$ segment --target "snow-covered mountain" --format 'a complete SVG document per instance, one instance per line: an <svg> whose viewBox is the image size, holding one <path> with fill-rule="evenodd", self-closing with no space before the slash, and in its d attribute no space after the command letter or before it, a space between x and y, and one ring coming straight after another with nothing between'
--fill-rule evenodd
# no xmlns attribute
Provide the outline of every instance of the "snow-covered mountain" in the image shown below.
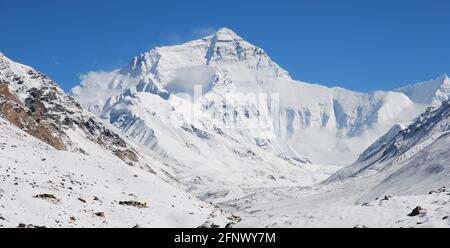
<svg viewBox="0 0 450 248"><path fill-rule="evenodd" d="M435 108L431 107L408 126L398 126L394 128L365 151L360 157L356 163L339 171L326 181L328 182L341 181L351 178L356 178L375 177L379 178L379 183L366 195L364 199L378 197L382 195L393 194L416 194L425 193L443 186L450 187L450 164L448 158L448 152L450 148L450 101L444 101L439 108Z"/></svg>
<svg viewBox="0 0 450 248"><path fill-rule="evenodd" d="M448 138L450 124L449 81L447 76L395 90L361 93L339 88L330 88L294 80L261 49L249 43L228 28L222 28L212 35L180 45L156 48L135 58L126 67L110 72L92 72L83 76L81 84L73 89L70 96L66 95L56 83L32 68L12 61L0 53L0 200L6 211L0 211L0 226L125 227L187 227L234 224L239 227L258 226L276 227L305 226L449 226L448 193L450 173L446 155L450 142ZM418 203L427 207L428 214L421 210L417 218L405 219ZM374 213L384 218L372 218ZM352 166L341 168L356 161Z"/></svg>
<svg viewBox="0 0 450 248"><path fill-rule="evenodd" d="M2 207L0 214L0 227L34 227L38 226L59 227L198 227L208 220L222 226L228 222L227 216L212 205L204 203L184 191L170 180L170 172L159 170L165 165L141 152L135 146L81 107L75 100L65 94L56 83L32 68L12 61L0 53L0 200Z"/></svg>
<svg viewBox="0 0 450 248"><path fill-rule="evenodd" d="M347 164L353 162L359 153L395 124L412 118L424 109L415 104L403 93L378 91L369 93L359 93L339 88L329 88L319 85L295 81L261 49L244 40L230 29L222 28L212 35L180 45L156 48L133 59L126 67L110 72L92 72L84 76L80 85L72 90L72 95L86 107L111 123L139 142L162 155L187 165L203 160L207 164L223 163L224 152L230 153L226 158L236 157L231 147L218 152L209 145L203 150L206 139L197 137L208 135L214 140L216 135L228 141L238 140L243 149L269 155L271 163L278 164L283 160L299 167L309 163L320 164ZM195 85L201 85L204 95L191 102L180 96L180 92L193 97ZM186 132L194 134L198 139L194 142L186 142ZM262 100L248 99L251 94L262 96ZM180 156L180 149L191 156ZM199 115L192 119L193 109ZM195 148L185 143L196 143ZM264 129L257 125L263 122Z"/></svg>
<svg viewBox="0 0 450 248"><path fill-rule="evenodd" d="M414 103L427 105L430 106L440 106L441 102L444 101L449 100L450 94L450 80L448 76L444 74L440 77L433 80L428 81L415 84L400 88L395 91L401 92L408 96Z"/></svg>

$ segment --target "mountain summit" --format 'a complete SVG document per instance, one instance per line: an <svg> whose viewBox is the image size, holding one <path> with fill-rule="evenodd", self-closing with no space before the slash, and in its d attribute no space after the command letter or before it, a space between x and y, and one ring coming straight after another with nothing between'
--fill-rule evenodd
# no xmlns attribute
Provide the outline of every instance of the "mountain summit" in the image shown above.
<svg viewBox="0 0 450 248"><path fill-rule="evenodd" d="M290 80L289 74L270 59L264 50L247 42L230 29L222 28L215 33L206 37L179 45L159 47L137 56L125 67L107 74L101 73L94 73L86 75L80 85L72 90L72 94L76 96L83 105L88 106L99 105L95 108L101 108L108 98L128 88L141 84L142 88L150 89L154 93L168 92L179 93L180 89L190 87L194 84L204 85L206 90L214 85L225 85L238 82L258 82L281 79Z"/></svg>
<svg viewBox="0 0 450 248"><path fill-rule="evenodd" d="M216 40L226 41L241 40L243 39L239 36L232 30L226 27L222 27L224 28L220 28L213 36L214 36Z"/></svg>
<svg viewBox="0 0 450 248"><path fill-rule="evenodd" d="M412 101L403 93L378 91L369 93L360 93L338 88L328 88L323 86L296 81L290 77L289 73L273 62L264 50L246 41L230 29L223 28L211 35L179 45L159 47L137 56L126 66L111 72L93 72L83 76L81 84L72 90L73 96L89 109L143 143L165 156L169 153L174 157L178 157L166 140L180 131L174 130L167 133L171 124L167 122L175 115L180 123L190 126L203 133L217 132L219 126L239 126L242 128L227 128L220 131L233 140L245 140L249 147L263 148L295 165L302 165L307 161L319 163L351 163L362 150L396 123L408 120L418 113ZM202 86L204 96L191 108L199 110L202 119L195 123L191 121L187 103L180 104L185 108L173 106L173 102L183 101L177 98L178 93L192 94L195 85ZM267 103L247 102L241 97L232 103L224 101L229 93L254 94L265 94L271 96ZM267 123L264 129L249 128L262 120ZM270 101L277 98L279 109L274 111ZM223 113L224 107L233 113L231 118ZM317 144L316 140L330 140L324 144ZM165 126L164 130L158 130L158 126ZM175 142L187 143L183 139ZM149 113L155 113L150 119ZM153 116L159 116L158 121ZM173 109L176 111L162 111ZM215 152L204 152L210 154Z"/></svg>

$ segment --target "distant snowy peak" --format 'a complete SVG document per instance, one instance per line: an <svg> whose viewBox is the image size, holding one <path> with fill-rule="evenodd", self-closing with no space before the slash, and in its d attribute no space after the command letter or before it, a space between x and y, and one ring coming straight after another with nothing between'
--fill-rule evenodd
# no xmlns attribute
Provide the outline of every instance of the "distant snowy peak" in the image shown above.
<svg viewBox="0 0 450 248"><path fill-rule="evenodd" d="M423 161L416 162L421 158L417 156L431 146L440 142L436 141L443 139L447 140L449 138L450 126L450 101L443 101L439 108L430 107L413 122L406 127L402 125L398 125L394 127L365 151L362 154L356 163L338 172L331 177L326 181L336 181L356 177L378 173L385 171L391 171L401 165L406 163L427 166ZM448 147L441 147L438 153L434 154L430 153L426 154L429 158L448 153ZM446 160L444 164L449 164Z"/></svg>
<svg viewBox="0 0 450 248"><path fill-rule="evenodd" d="M437 107L440 106L441 102L449 99L450 95L450 80L448 76L444 74L440 77L433 80L428 81L415 84L400 88L395 91L401 92L408 96L414 103L429 105Z"/></svg>
<svg viewBox="0 0 450 248"><path fill-rule="evenodd" d="M121 70L122 73L135 77L149 77L162 84L165 85L176 77L176 71L180 69L203 66L209 66L215 69L217 78L222 73L226 73L227 68L223 67L227 65L239 65L240 68L246 70L255 70L260 72L266 70L273 78L284 77L288 77L288 73L275 64L262 49L251 44L243 39L231 30L227 28L222 28L212 35L176 46L169 46L156 48L135 58L127 67ZM219 77L216 81L220 81Z"/></svg>
<svg viewBox="0 0 450 248"><path fill-rule="evenodd" d="M148 76L148 74L157 74L166 73L171 70L187 67L222 64L246 63L250 68L257 69L263 69L267 67L272 68L275 76L288 76L287 72L283 70L270 59L264 50L249 43L228 28L223 28L218 30L215 34L179 45L159 47L148 52L135 57L129 65L119 71L123 74L127 74L133 77L140 76ZM156 79L163 82L165 78L157 78Z"/></svg>

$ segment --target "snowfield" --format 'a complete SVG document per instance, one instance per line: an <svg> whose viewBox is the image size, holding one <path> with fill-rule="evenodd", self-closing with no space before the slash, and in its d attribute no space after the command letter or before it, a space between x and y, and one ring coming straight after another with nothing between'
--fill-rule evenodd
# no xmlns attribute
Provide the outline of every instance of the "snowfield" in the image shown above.
<svg viewBox="0 0 450 248"><path fill-rule="evenodd" d="M98 146L91 145L88 155L64 151L58 151L0 119L0 223L2 227L34 226L59 227L197 227L209 220L223 227L228 221L226 215L214 206L203 202L164 181L156 175L145 172L141 168L131 167L119 159L106 153ZM134 201L147 205L132 204Z"/></svg>
<svg viewBox="0 0 450 248"><path fill-rule="evenodd" d="M220 208L232 210L243 218L235 227L239 228L250 227L287 228L305 227L314 228L385 228L389 227L402 228L450 227L450 190L442 189L430 194L416 195L406 195L392 196L388 195L368 201L360 201L360 197L377 181L372 178L324 186L285 188L261 188L249 190L247 197L224 202L219 204ZM417 207L422 208L417 216L408 216Z"/></svg>

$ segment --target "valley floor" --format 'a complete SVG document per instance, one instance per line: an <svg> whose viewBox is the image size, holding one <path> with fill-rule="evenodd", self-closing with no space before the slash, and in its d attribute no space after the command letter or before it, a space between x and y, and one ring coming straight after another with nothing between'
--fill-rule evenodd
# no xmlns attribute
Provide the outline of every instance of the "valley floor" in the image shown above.
<svg viewBox="0 0 450 248"><path fill-rule="evenodd" d="M310 187L295 188L266 188L248 189L248 197L223 202L218 204L223 208L240 216L242 220L235 227L267 227L271 228L280 227L294 228L299 227L326 228L351 228L358 227L362 228L391 227L450 227L450 190L442 189L426 195L404 196L388 196L368 202L358 202L359 198L370 189L377 180L373 178L369 180L328 185L318 185ZM422 208L416 216L408 216L418 205Z"/></svg>

